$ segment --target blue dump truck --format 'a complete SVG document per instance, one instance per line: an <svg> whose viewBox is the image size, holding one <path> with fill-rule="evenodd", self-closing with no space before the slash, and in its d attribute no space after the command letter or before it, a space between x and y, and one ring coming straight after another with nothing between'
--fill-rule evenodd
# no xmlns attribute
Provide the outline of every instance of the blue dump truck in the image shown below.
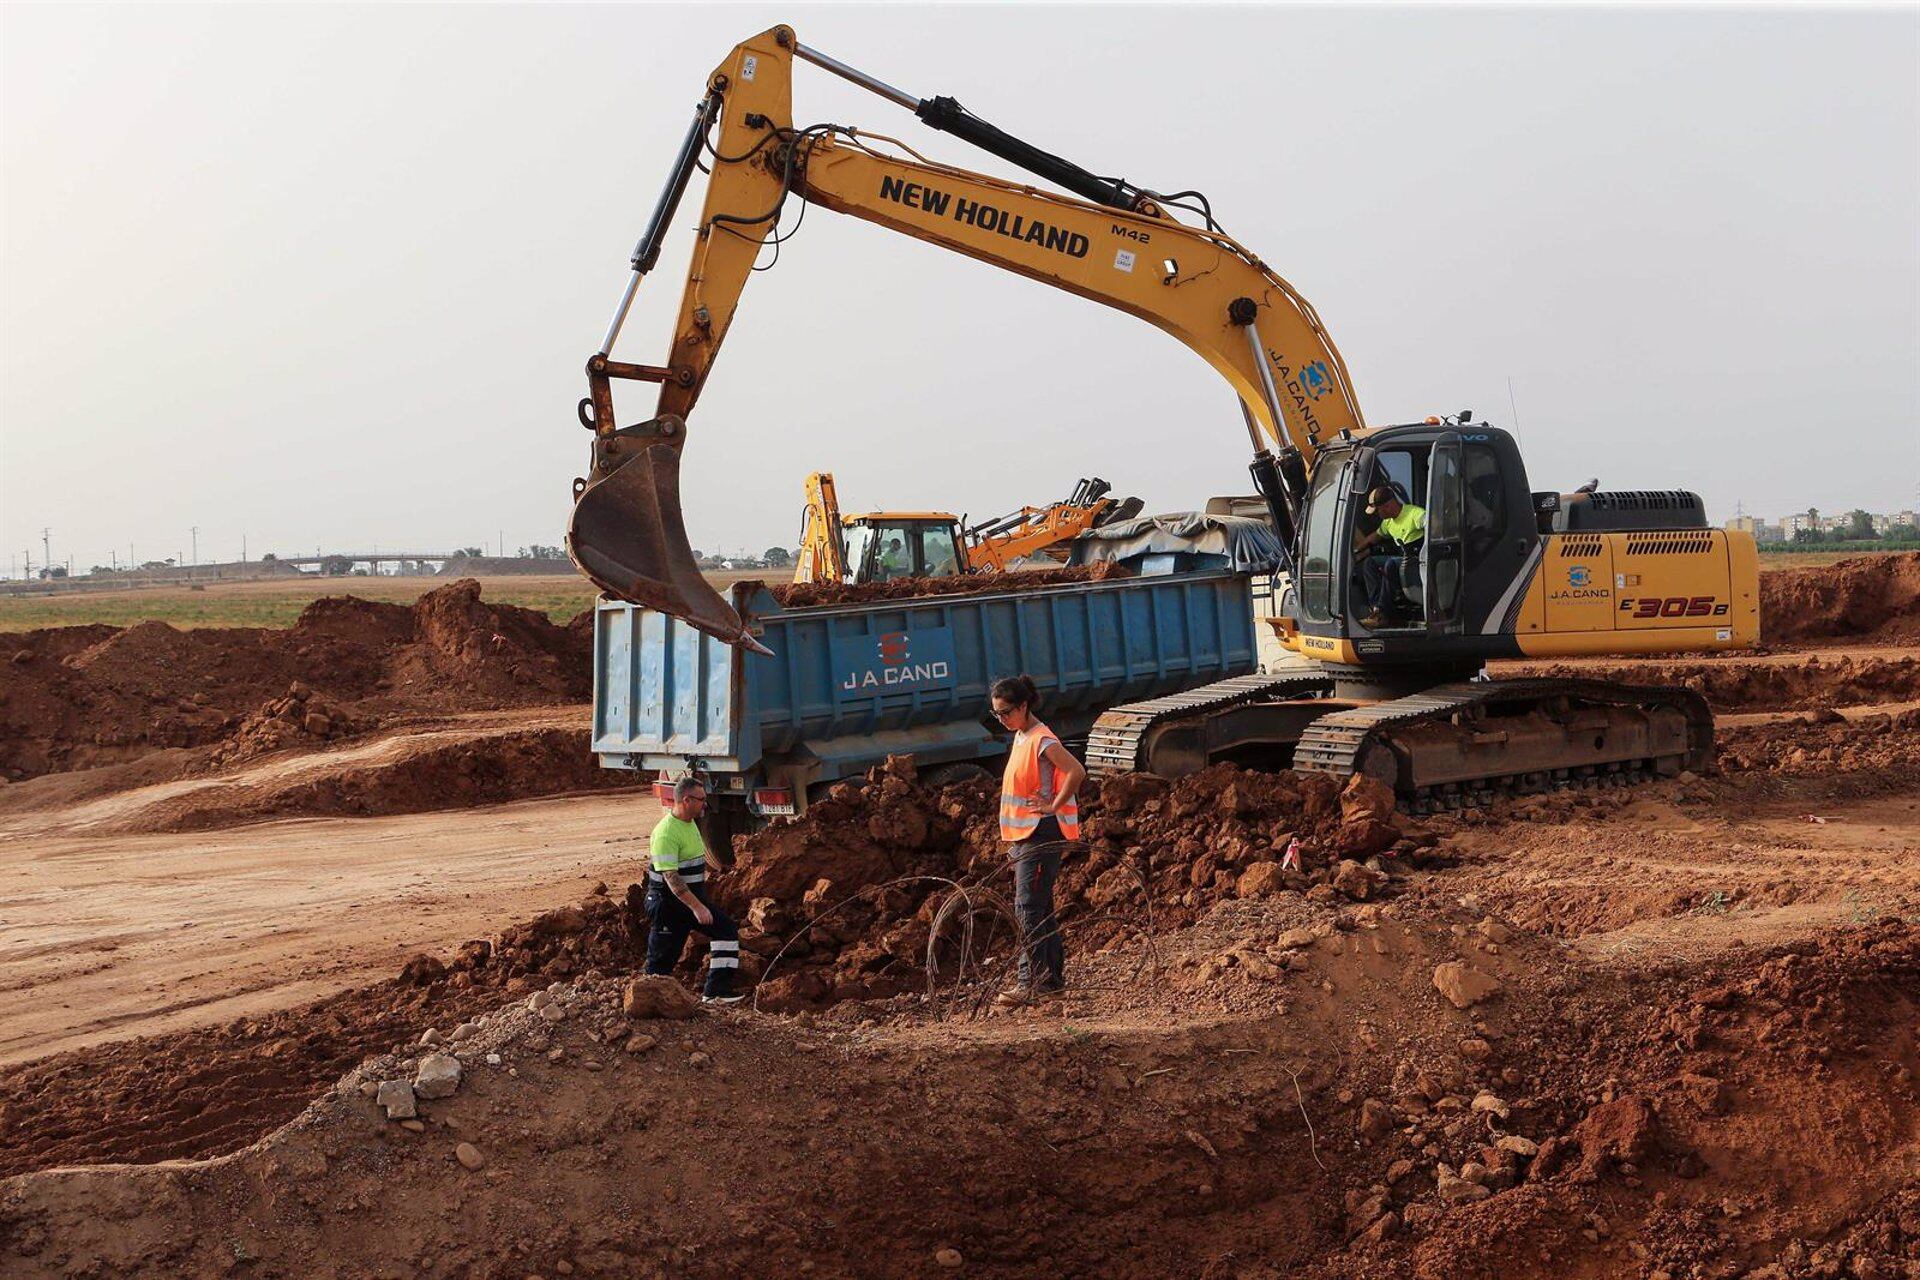
<svg viewBox="0 0 1920 1280"><path fill-rule="evenodd" d="M1085 736L1097 717L1117 704L1163 697L1257 670L1251 578L1223 571L1057 583L1001 592L931 596L804 608L783 608L762 583L738 584L732 602L771 656L756 655L714 639L667 615L604 597L596 606L592 748L603 766L675 775L691 770L704 776L712 793L710 838L727 843L771 817L803 813L810 798L894 754L912 755L923 770L997 770L1008 740L990 716L989 689L996 678L1026 672L1042 690L1044 719L1069 742Z"/></svg>

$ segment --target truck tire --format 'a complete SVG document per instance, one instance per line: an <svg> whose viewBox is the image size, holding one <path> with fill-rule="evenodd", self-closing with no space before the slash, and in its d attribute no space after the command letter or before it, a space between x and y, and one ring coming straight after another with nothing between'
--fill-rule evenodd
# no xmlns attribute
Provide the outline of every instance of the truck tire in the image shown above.
<svg viewBox="0 0 1920 1280"><path fill-rule="evenodd" d="M973 762L955 762L932 767L920 776L923 785L935 789L958 783L979 780L993 781L994 774L984 766Z"/></svg>

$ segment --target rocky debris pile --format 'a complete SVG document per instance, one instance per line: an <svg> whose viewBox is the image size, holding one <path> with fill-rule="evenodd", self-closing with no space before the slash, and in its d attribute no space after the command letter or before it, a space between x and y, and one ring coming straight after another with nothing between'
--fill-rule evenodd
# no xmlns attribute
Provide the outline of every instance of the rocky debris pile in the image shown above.
<svg viewBox="0 0 1920 1280"><path fill-rule="evenodd" d="M207 758L208 768L219 769L277 751L291 749L314 750L328 743L350 737L374 727L369 721L356 718L340 705L318 696L305 682L295 681L283 696L269 701L243 718Z"/></svg>
<svg viewBox="0 0 1920 1280"><path fill-rule="evenodd" d="M447 959L420 952L407 961L398 978L402 983L423 989L430 1000L443 985L451 991L498 987L511 997L526 994L551 982L591 970L621 972L637 967L644 959L647 922L630 904L614 901L602 883L578 905L560 907L504 929L496 940L469 940Z"/></svg>
<svg viewBox="0 0 1920 1280"><path fill-rule="evenodd" d="M1255 772L1220 763L1171 783L1152 774L1127 774L1105 781L1088 807L1083 832L1088 851L1086 861L1062 867L1061 894L1067 902L1106 911L1152 900L1158 921L1184 924L1217 901L1300 892L1316 904L1368 899L1434 840L1425 832L1402 828L1390 787L1361 775L1344 781L1327 773Z"/></svg>
<svg viewBox="0 0 1920 1280"><path fill-rule="evenodd" d="M838 783L799 820L776 825L736 843L737 866L713 886L742 927L742 980L753 984L777 955L778 969L759 993L759 1007L778 1009L853 999L885 998L924 984L925 949L938 903L956 882L988 877L1001 860L990 816L997 812L997 789L979 776L941 785L937 773L923 780L911 758L890 757L859 783Z"/></svg>
<svg viewBox="0 0 1920 1280"><path fill-rule="evenodd" d="M1787 720L1722 729L1718 739L1719 764L1729 774L1762 772L1802 776L1830 775L1838 772L1877 771L1920 766L1920 708L1893 713L1875 712L1847 717L1827 707Z"/></svg>
<svg viewBox="0 0 1920 1280"><path fill-rule="evenodd" d="M760 993L761 1006L780 1008L889 996L925 985L928 943L938 911L957 885L981 889L1004 906L1012 897L1010 865L998 836L996 785L988 779L929 785L907 759L891 758L859 784L841 783L797 821L778 825L740 842L738 870L719 879L718 892L743 925L743 974L751 982L777 954L777 967ZM1341 780L1326 774L1256 773L1221 764L1175 782L1140 773L1088 784L1082 796L1083 838L1064 854L1055 894L1060 919L1080 946L1100 947L1143 927L1186 924L1221 901L1297 893L1318 904L1368 900L1433 841L1431 835L1401 830L1389 788L1373 779Z"/></svg>
<svg viewBox="0 0 1920 1280"><path fill-rule="evenodd" d="M1015 591L1066 583L1100 581L1131 576L1131 571L1117 562L1105 561L1091 565L1039 570L1017 570L938 577L897 578L882 582L847 584L829 582L775 585L767 589L784 608L792 609L899 599Z"/></svg>
<svg viewBox="0 0 1920 1280"><path fill-rule="evenodd" d="M1920 551L1852 557L1830 565L1763 572L1760 579L1762 636L1768 643L1794 644L1844 639L1900 643L1920 639Z"/></svg>
<svg viewBox="0 0 1920 1280"><path fill-rule="evenodd" d="M371 722L397 715L567 703L590 697L589 631L556 625L535 611L482 601L478 582L468 579L430 591L412 606L343 598L317 599L289 628L208 628L181 630L156 620L128 628L89 626L28 632L12 638L14 658L0 665L0 776L15 779L130 760L159 749L212 746L237 733L233 759L245 758L265 705L299 682L351 720Z"/></svg>

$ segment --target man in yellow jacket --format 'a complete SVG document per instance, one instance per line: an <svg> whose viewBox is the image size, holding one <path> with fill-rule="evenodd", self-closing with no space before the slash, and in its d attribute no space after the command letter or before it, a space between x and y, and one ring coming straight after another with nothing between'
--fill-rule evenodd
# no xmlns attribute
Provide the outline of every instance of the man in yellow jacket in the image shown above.
<svg viewBox="0 0 1920 1280"><path fill-rule="evenodd" d="M1353 549L1358 555L1377 545L1384 550L1360 561L1360 572L1372 610L1360 623L1371 630L1399 625L1397 596L1403 592L1418 611L1420 594L1419 555L1427 533L1427 513L1421 506L1402 502L1393 490L1382 485L1369 492L1366 513L1380 517L1376 530L1357 539Z"/></svg>

